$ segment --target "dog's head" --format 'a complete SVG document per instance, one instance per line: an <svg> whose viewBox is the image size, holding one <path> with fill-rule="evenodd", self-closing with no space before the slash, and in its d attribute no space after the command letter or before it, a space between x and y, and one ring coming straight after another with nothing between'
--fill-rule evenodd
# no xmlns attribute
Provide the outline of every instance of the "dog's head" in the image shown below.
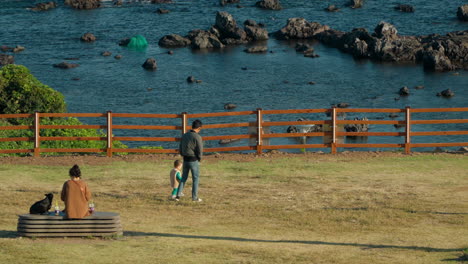
<svg viewBox="0 0 468 264"><path fill-rule="evenodd" d="M53 197L53 194L51 193L47 193L49 194L45 194L45 196L50 200L48 201L52 201Z"/></svg>

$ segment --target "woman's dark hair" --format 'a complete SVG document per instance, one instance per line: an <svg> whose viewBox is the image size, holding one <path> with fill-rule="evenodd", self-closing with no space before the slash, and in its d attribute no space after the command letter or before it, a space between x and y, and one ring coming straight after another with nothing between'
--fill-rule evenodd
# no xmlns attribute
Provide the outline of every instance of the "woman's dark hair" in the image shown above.
<svg viewBox="0 0 468 264"><path fill-rule="evenodd" d="M72 177L81 177L81 172L79 166L75 164L69 171L69 175Z"/></svg>
<svg viewBox="0 0 468 264"><path fill-rule="evenodd" d="M192 129L196 129L202 127L202 123L201 121L197 119L198 120L193 121L192 125Z"/></svg>

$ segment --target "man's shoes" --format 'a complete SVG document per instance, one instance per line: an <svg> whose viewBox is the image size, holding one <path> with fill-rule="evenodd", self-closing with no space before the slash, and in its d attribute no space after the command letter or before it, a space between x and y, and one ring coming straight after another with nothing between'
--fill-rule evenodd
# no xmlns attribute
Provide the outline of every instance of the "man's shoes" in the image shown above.
<svg viewBox="0 0 468 264"><path fill-rule="evenodd" d="M181 197L185 196L184 193L180 193L179 196Z"/></svg>
<svg viewBox="0 0 468 264"><path fill-rule="evenodd" d="M191 200L194 202L202 202L202 199L198 198L196 199Z"/></svg>

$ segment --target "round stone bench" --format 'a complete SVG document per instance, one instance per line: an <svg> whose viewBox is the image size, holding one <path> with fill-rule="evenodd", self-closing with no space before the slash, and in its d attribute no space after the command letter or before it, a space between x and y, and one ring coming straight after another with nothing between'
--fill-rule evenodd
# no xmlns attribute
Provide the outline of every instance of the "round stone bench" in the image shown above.
<svg viewBox="0 0 468 264"><path fill-rule="evenodd" d="M27 214L19 215L17 231L19 236L30 237L84 237L93 236L100 237L105 236L122 235L123 233L122 227L120 221L120 216L118 213L106 212L95 212L90 216L80 219L65 219L63 212L57 217L53 212L49 212L49 214L38 215L34 214Z"/></svg>

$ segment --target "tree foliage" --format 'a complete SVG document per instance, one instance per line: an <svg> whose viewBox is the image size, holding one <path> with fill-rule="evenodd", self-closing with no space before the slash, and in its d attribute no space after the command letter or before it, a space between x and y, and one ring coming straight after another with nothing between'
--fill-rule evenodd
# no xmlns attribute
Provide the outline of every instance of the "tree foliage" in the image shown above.
<svg viewBox="0 0 468 264"><path fill-rule="evenodd" d="M33 76L25 66L11 64L0 68L0 114L8 114L31 113L38 112L47 113L51 112L60 113L66 112L66 104L64 100L64 96L59 92L42 83Z"/></svg>

